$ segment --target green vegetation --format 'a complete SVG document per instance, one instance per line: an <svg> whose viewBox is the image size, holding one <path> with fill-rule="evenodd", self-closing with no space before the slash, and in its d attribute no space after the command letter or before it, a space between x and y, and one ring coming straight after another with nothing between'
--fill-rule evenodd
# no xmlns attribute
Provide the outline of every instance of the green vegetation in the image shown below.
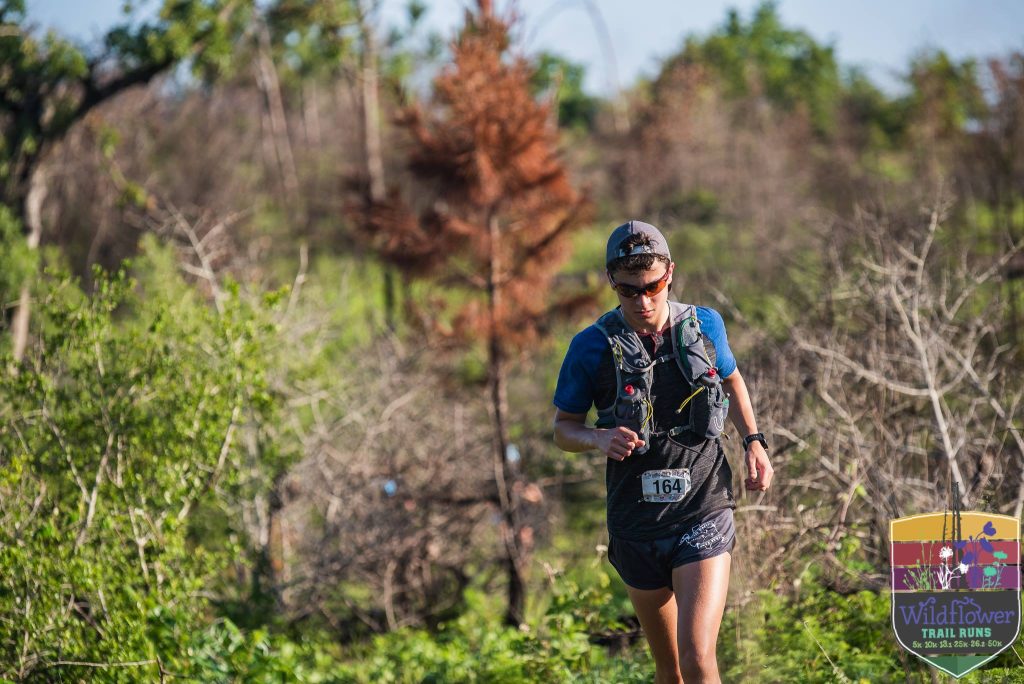
<svg viewBox="0 0 1024 684"><path fill-rule="evenodd" d="M772 103L785 109L805 108L816 129L822 133L832 133L835 125L835 105L841 90L838 68L832 46L820 44L804 31L790 29L783 25L773 3L767 2L759 6L748 23L744 23L737 10L730 10L724 26L705 38L690 37L677 60L712 70L730 97L743 97L759 91Z"/></svg>
<svg viewBox="0 0 1024 684"><path fill-rule="evenodd" d="M546 96L553 99L557 107L559 126L566 129L579 131L584 133L594 128L600 104L598 98L586 94L583 89L584 67L555 54L542 53L538 58L530 85L536 94Z"/></svg>
<svg viewBox="0 0 1024 684"><path fill-rule="evenodd" d="M220 314L199 303L191 288L175 276L171 255L155 253L137 263L145 278L135 284L123 270L111 276L98 275L96 293L86 296L67 275L53 274L43 284L36 339L18 373L6 373L0 381L0 452L4 455L0 560L5 583L0 598L0 651L7 678L40 673L74 653L73 661L112 662L160 658L171 671L190 662L173 655L205 622L205 589L213 585L231 557L246 551L234 534L224 538L224 547L192 544L189 513L202 508L205 515L232 518L232 500L254 485L238 452L238 434L272 417L264 373L270 361L265 341L271 330L259 312L241 302L236 288L226 297ZM274 460L265 460L260 467L274 468Z"/></svg>
<svg viewBox="0 0 1024 684"><path fill-rule="evenodd" d="M519 63L501 22L471 20L460 51L420 33L426 5L414 1L400 27L380 26L369 2L327 0L258 2L166 2L152 22L120 25L94 50L28 30L21 1L0 6L0 128L0 682L648 682L654 669L622 584L606 561L602 458L561 452L550 442L551 401L559 366L572 335L615 302L599 268L609 227L634 216L665 227L677 262L675 296L720 310L769 439L780 479L764 498L741 497L730 599L718 646L725 682L931 682L932 670L896 645L889 619L887 521L944 506L956 462L974 507L1021 513L1021 439L1015 399L1023 392L1024 276L1024 56L958 61L939 50L918 53L906 66L904 92L892 96L836 61L834 47L783 23L773 2L686 41L654 79L606 101L583 91L584 68L552 53ZM1024 682L1024 651L1017 647L962 680ZM380 177L374 177L366 98L369 72L380 76ZM200 78L131 90L183 62ZM509 626L510 577L522 588L522 625ZM14 339L23 296L33 303L23 347ZM435 97L427 98L424 72L439 64ZM735 439L725 445L740 477ZM559 266L537 268L544 249Z"/></svg>

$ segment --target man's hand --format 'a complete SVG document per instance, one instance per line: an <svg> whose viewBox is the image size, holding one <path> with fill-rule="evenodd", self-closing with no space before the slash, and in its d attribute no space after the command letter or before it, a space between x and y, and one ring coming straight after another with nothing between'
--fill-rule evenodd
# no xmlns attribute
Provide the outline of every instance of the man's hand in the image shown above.
<svg viewBox="0 0 1024 684"><path fill-rule="evenodd" d="M593 428L585 426L586 413L570 413L556 408L554 424L554 436L556 445L567 451L580 452L597 449L613 460L622 461L637 448L642 447L645 443L635 432L625 427L618 427L609 429Z"/></svg>
<svg viewBox="0 0 1024 684"><path fill-rule="evenodd" d="M609 458L620 462L630 455L635 448L641 447L646 443L636 433L628 428L620 426L612 429L598 430L596 435L597 448Z"/></svg>
<svg viewBox="0 0 1024 684"><path fill-rule="evenodd" d="M766 491L770 486L774 472L765 449L759 441L752 441L748 447L745 455L747 470L747 476L745 484L747 490L756 491Z"/></svg>

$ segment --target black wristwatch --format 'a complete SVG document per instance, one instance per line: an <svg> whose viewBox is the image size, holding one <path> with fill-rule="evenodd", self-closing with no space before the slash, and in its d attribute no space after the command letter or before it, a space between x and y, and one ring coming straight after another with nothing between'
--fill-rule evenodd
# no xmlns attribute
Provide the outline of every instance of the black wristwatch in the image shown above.
<svg viewBox="0 0 1024 684"><path fill-rule="evenodd" d="M743 444L744 452L752 442L756 441L760 442L767 452L768 448L768 443L763 433L757 432L744 437Z"/></svg>

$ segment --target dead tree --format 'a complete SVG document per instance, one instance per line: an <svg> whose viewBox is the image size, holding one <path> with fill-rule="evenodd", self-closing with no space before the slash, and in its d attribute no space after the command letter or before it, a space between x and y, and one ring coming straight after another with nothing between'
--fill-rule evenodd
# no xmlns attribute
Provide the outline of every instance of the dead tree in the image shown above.
<svg viewBox="0 0 1024 684"><path fill-rule="evenodd" d="M529 86L530 66L522 59L509 55L509 22L493 14L490 0L479 0L476 13L467 12L465 26L452 45L453 60L435 81L433 101L426 107L408 109L400 122L414 140L408 163L422 196L413 210L396 191L372 209L372 239L382 258L411 274L429 277L470 292L471 301L457 318L458 331L466 341L481 340L487 349L487 391L491 415L494 488L503 522L502 540L508 573L508 623L521 624L525 600L524 579L529 543L521 525L519 467L506 456L510 452L507 377L510 355L533 341L537 327L553 308L546 295L557 266L567 254L565 236L582 222L586 200L571 187L568 174L557 154L557 132L551 125L547 107L531 98Z"/></svg>

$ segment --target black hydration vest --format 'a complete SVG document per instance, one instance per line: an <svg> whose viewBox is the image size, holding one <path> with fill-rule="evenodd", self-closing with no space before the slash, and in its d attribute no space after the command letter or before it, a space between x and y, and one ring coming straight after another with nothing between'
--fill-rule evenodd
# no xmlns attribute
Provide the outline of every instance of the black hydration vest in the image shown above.
<svg viewBox="0 0 1024 684"><path fill-rule="evenodd" d="M664 431L671 437L687 431L712 440L722 433L729 402L722 385L722 379L709 357L694 306L669 301L672 352L652 360L635 331L626 322L619 308L606 313L594 324L608 340L612 353L617 385L616 398L612 405L598 412L597 427L625 426L634 431L646 444L635 452L642 455L649 447L651 435L658 436ZM688 419L669 428L661 424L662 431L652 433L654 408L651 399L655 365L674 360L690 388L688 395L676 410L678 415L689 405Z"/></svg>
<svg viewBox="0 0 1024 684"><path fill-rule="evenodd" d="M602 316L594 325L607 337L611 351L600 364L596 377L597 427L627 426L647 443L622 461L607 460L606 471L608 531L615 537L633 540L651 540L679 533L712 512L735 506L732 490L732 474L719 438L729 406L716 365L717 349L700 331L695 307L670 301L671 338L651 353L616 309ZM677 476L685 469L686 494L675 500L654 503L644 492L644 476L651 471L674 471Z"/></svg>

